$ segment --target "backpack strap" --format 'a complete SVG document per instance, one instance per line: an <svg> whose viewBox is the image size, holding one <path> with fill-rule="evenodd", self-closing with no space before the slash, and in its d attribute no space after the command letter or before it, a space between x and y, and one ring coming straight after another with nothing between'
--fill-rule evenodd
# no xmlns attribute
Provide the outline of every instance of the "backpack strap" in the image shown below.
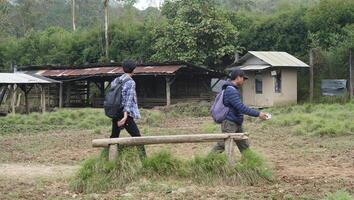
<svg viewBox="0 0 354 200"><path fill-rule="evenodd" d="M115 88L119 85L123 85L127 82L133 79L129 78L127 78L123 80L122 80L118 78L117 79L117 80L112 81L117 83L114 85L116 86L110 88Z"/></svg>

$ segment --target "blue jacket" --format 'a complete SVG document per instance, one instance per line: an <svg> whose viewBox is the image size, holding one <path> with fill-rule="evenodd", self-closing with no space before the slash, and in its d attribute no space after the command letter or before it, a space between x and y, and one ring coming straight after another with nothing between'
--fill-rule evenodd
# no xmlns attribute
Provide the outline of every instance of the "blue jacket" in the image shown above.
<svg viewBox="0 0 354 200"><path fill-rule="evenodd" d="M224 105L230 108L230 110L226 117L227 120L234 122L240 125L242 125L244 118L243 116L244 114L255 117L258 117L260 113L257 111L248 107L242 103L239 89L233 84L230 82L228 82L223 85L222 89L226 91L224 91L223 101Z"/></svg>

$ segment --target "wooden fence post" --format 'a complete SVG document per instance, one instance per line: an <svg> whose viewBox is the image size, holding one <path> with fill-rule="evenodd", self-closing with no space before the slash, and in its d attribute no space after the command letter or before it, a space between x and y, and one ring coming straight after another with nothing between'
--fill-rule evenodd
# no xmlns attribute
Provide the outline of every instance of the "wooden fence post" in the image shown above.
<svg viewBox="0 0 354 200"><path fill-rule="evenodd" d="M108 157L109 161L111 161L115 159L117 155L118 151L118 145L116 144L110 144L109 147Z"/></svg>
<svg viewBox="0 0 354 200"><path fill-rule="evenodd" d="M229 164L234 164L234 152L235 142L233 138L229 137L225 140L225 151Z"/></svg>

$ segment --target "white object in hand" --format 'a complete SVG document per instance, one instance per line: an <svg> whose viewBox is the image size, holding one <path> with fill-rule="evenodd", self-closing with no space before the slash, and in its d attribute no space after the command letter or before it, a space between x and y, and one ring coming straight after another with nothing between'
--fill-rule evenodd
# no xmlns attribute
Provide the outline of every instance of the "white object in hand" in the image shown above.
<svg viewBox="0 0 354 200"><path fill-rule="evenodd" d="M269 113L265 114L267 115L267 120L271 119L272 117L273 116Z"/></svg>

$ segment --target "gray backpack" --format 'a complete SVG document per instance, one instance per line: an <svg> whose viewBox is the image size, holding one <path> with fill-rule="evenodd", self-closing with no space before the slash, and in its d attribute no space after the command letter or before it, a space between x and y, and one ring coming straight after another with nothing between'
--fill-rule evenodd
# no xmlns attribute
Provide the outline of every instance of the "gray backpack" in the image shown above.
<svg viewBox="0 0 354 200"><path fill-rule="evenodd" d="M127 79L123 80L118 80L116 85L113 87L111 87L107 94L106 94L104 102L104 109L106 116L110 117L111 118L118 118L120 114L121 115L123 111L122 98L122 92L123 86L126 82L130 80L131 79Z"/></svg>
<svg viewBox="0 0 354 200"><path fill-rule="evenodd" d="M216 123L222 123L226 118L227 114L228 114L230 109L224 105L223 101L224 91L226 90L222 90L216 97L214 102L211 108L211 115L213 119Z"/></svg>

